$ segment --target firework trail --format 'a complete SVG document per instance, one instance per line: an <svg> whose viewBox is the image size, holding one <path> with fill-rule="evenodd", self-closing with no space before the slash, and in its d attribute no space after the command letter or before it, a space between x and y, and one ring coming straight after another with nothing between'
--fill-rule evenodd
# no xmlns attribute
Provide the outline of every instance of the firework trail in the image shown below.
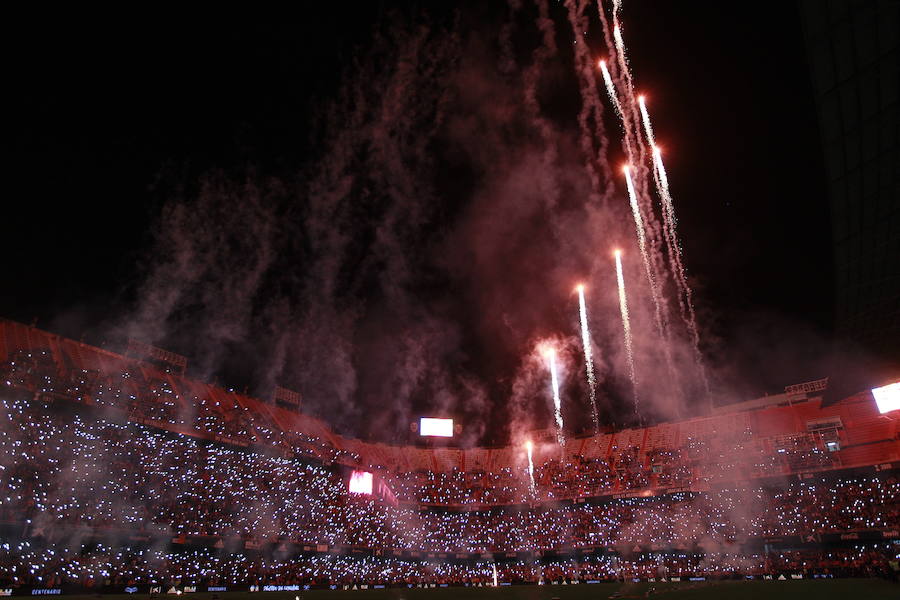
<svg viewBox="0 0 900 600"><path fill-rule="evenodd" d="M621 106L618 99L614 84L609 71L605 60L600 60L598 64L601 70L609 98L615 109L617 114L623 122L624 126L624 117Z"/></svg>
<svg viewBox="0 0 900 600"><path fill-rule="evenodd" d="M623 169L625 174L631 207L636 226L639 245L646 276L648 280L654 307L655 322L660 340L660 344L668 372L673 382L677 380L677 374L674 365L668 330L668 319L665 307L665 303L660 290L660 285L655 276L654 265L651 261L650 254L647 248L645 229L633 182L630 173L630 168L626 165Z"/></svg>
<svg viewBox="0 0 900 600"><path fill-rule="evenodd" d="M619 12L620 14L621 8L622 0L613 0L613 14L617 19Z"/></svg>
<svg viewBox="0 0 900 600"><path fill-rule="evenodd" d="M634 104L634 87L631 73L628 64L624 41L618 19L614 17L613 35L619 70L619 75L624 94L631 112L631 117L634 123L640 122ZM639 143L640 136L638 131L634 131L635 137Z"/></svg>
<svg viewBox="0 0 900 600"><path fill-rule="evenodd" d="M608 23L602 7L598 5L601 18L604 28L604 37L609 51L615 54L617 65L616 73L612 75L617 76L622 97L620 104L623 113L622 120L626 133L625 139L627 152L630 160L636 171L637 181L641 198L649 197L649 187L646 182L647 176L645 165L650 161L646 151L641 143L640 122L639 112L635 102L634 86L632 76L628 64L627 55L618 15L619 6L614 6L612 34L613 39L611 46L606 30ZM658 228L655 221L647 224L653 225L648 231L655 245L658 237ZM652 217L652 211L648 211L648 217Z"/></svg>
<svg viewBox="0 0 900 600"><path fill-rule="evenodd" d="M651 147L656 151L655 139L653 131L648 112L646 107L645 96L641 95L638 98L638 102L646 136Z"/></svg>
<svg viewBox="0 0 900 600"><path fill-rule="evenodd" d="M498 573L496 565L496 563L492 563L493 571L493 583L494 587L499 587L498 580Z"/></svg>
<svg viewBox="0 0 900 600"><path fill-rule="evenodd" d="M677 222L667 177L660 150L656 145L651 121L644 96L639 95L638 102L645 135L652 149L654 181L662 204L663 232L668 250L669 260L678 292L678 298L682 318L690 334L698 373L706 392L709 393L709 385L699 346L699 333L692 298L692 290L688 284L683 263L682 250L677 234Z"/></svg>
<svg viewBox="0 0 900 600"><path fill-rule="evenodd" d="M679 289L679 302L684 320L690 334L699 375L706 392L710 391L709 383L699 345L700 341L695 311L693 306L692 291L687 281L683 264L681 247L677 235L677 221L675 215L666 172L662 159L660 149L654 145L653 152L656 182L663 206L664 229L667 239L674 278ZM652 132L650 128L650 121L643 103L641 103L647 129Z"/></svg>
<svg viewBox="0 0 900 600"><path fill-rule="evenodd" d="M630 319L628 309L627 298L621 260L621 250L615 250L615 256L616 270L621 317L623 325L624 339L630 378L632 382L635 401L635 412L637 412L638 400L637 377L635 368L632 341Z"/></svg>
<svg viewBox="0 0 900 600"><path fill-rule="evenodd" d="M665 337L662 316L660 294L647 247L646 232L634 185L632 179L630 166L626 166L622 168L625 175L631 209L635 223L638 242L646 275L651 289L651 295L653 300L658 331L661 336Z"/></svg>
<svg viewBox="0 0 900 600"><path fill-rule="evenodd" d="M680 248L675 229L676 223L673 206L668 187L668 183L659 148L655 144L655 138L646 104L645 98L642 94L638 99L645 134L652 148L654 168L653 172L657 190L661 199L663 220L663 232L668 250L669 259L678 292L678 299L683 320L692 334L696 333L696 324L693 318L689 316L685 298L689 299L691 294L685 277ZM694 312L691 306L690 312Z"/></svg>
<svg viewBox="0 0 900 600"><path fill-rule="evenodd" d="M626 174L631 205L636 224L641 228L639 232L639 243L653 298L657 328L662 342L661 346L670 376L676 377L668 333L669 315L668 303L661 292L668 274L663 256L662 244L669 241L668 217L664 210L662 229L651 200L648 167L648 162L655 181L657 176L653 157L648 155L641 132L641 123L644 123L645 137L650 147L654 147L654 135L648 118L641 118L647 113L643 96L636 99L619 18L621 3L616 1L613 6L611 28L602 4L598 2L598 9L608 53L615 55L611 73L605 64L601 65L610 95L616 96L624 132L623 144L631 165ZM680 282L676 282L679 288L679 302L682 303ZM615 94L617 80L621 96Z"/></svg>
<svg viewBox="0 0 900 600"><path fill-rule="evenodd" d="M638 240L648 277L651 281L652 286L652 274L649 269L649 260L646 254L646 244L644 224L631 175L631 167L627 165L623 167L623 172L625 176L629 198L631 208L636 227Z"/></svg>
<svg viewBox="0 0 900 600"><path fill-rule="evenodd" d="M533 454L533 444L529 439L525 444L527 452L528 464L528 471L530 480L530 484L532 493L536 492L536 486L534 477Z"/></svg>
<svg viewBox="0 0 900 600"><path fill-rule="evenodd" d="M636 123L639 121L633 102L634 98L634 90L633 81L630 70L628 66L626 51L620 25L617 18L614 16L613 37L614 41L616 58L618 63L618 73L621 87L623 88L623 94L628 105L631 119ZM634 131L635 141L639 143L640 136L638 131Z"/></svg>
<svg viewBox="0 0 900 600"><path fill-rule="evenodd" d="M582 340L591 407L595 433L599 433L599 418L596 401L596 380L593 366L591 344L591 338L588 326L586 303L583 284L578 284L577 289L579 296L579 313L580 319Z"/></svg>
<svg viewBox="0 0 900 600"><path fill-rule="evenodd" d="M564 445L563 424L563 420L561 410L561 402L559 392L559 384L557 370L555 349L550 348L546 352L546 357L548 361L551 376L552 392L554 404L554 414L557 427L557 436L560 446Z"/></svg>
<svg viewBox="0 0 900 600"><path fill-rule="evenodd" d="M649 198L649 189L646 165L649 158L643 145L640 130L641 117L636 106L633 81L628 64L624 41L618 19L614 16L613 36L618 64L618 73L624 102L621 108L628 113L627 117L623 115L622 121L625 132L626 151L634 168L640 198ZM647 216L649 238L655 250L659 243L659 228L654 215L651 204L648 199L645 209ZM661 268L658 260L654 260L654 267ZM652 258L659 259L655 252Z"/></svg>
<svg viewBox="0 0 900 600"><path fill-rule="evenodd" d="M625 170L631 208L638 231L638 241L654 304L656 324L662 342L661 347L670 376L677 380L669 337L669 312L668 303L662 292L668 274L662 246L666 245L673 279L677 290L682 319L685 323L693 343L697 371L705 389L710 390L699 346L699 336L690 292L684 272L673 207L644 96L635 97L632 77L629 67L619 16L621 1L613 0L612 28L601 0L598 3L598 11L607 50L610 56L616 55L609 66L604 60L599 63L610 99L619 114L624 131L623 145L630 164ZM661 198L662 210L661 228L651 198L649 179L651 173Z"/></svg>
<svg viewBox="0 0 900 600"><path fill-rule="evenodd" d="M657 280L661 282L665 279L666 273L659 248L661 244L659 226L651 202L648 182L649 174L646 166L651 160L642 143L640 128L640 119L635 103L633 84L627 62L624 43L618 18L618 13L621 7L620 3L615 4L613 12L613 27L611 28L601 1L598 4L598 10L608 54L615 57L611 64L607 65L605 61L600 65L610 97L620 117L624 133L623 145L633 169L634 183L638 197L643 203L646 236L652 251L648 253ZM668 323L667 305L664 301L661 307L661 319L664 324ZM617 93L617 87L621 94Z"/></svg>
<svg viewBox="0 0 900 600"><path fill-rule="evenodd" d="M633 85L631 76L626 57L623 37L621 33L621 28L617 17L614 17L613 36L616 49L616 54L619 65L620 73L627 87L626 91L630 93L633 89Z"/></svg>

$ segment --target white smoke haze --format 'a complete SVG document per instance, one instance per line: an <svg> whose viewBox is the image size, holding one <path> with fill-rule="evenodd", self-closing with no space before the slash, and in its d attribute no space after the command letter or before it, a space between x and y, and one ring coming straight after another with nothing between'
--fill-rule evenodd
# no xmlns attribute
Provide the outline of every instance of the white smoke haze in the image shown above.
<svg viewBox="0 0 900 600"><path fill-rule="evenodd" d="M390 13L377 26L371 45L360 49L335 96L321 101L308 143L314 158L279 176L211 173L167 201L156 221L132 307L119 317L112 338L133 337L189 356L192 377L230 381L263 398L278 384L302 393L304 410L322 416L342 433L396 441L419 415L450 415L462 423L465 445L518 439L534 423L532 408L545 401L539 367L532 358L535 340L551 337L577 341L579 328L573 285L585 282L601 423L630 424L631 391L620 323L612 249L622 248L643 421L690 415L706 405L690 332L667 318L673 287L652 188L649 154L644 151L634 98L626 106L627 138L623 141L595 62L605 42L609 67L618 86L632 86L618 59L605 3L597 14L589 2L570 0L562 5L510 1L500 32L462 13L438 23L423 12L414 18ZM655 324L652 294L642 267L620 167L610 155L625 155L630 146L655 276L662 290L663 338ZM581 352L566 355L562 403L565 420L579 433L591 419ZM702 283L693 281L704 350L721 351L705 326L711 311L702 303ZM735 369L719 356L718 399L730 397Z"/></svg>

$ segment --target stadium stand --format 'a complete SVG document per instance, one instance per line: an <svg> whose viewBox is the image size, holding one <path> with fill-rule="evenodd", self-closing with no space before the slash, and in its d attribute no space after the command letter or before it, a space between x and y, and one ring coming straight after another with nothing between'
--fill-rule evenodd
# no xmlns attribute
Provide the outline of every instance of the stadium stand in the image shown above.
<svg viewBox="0 0 900 600"><path fill-rule="evenodd" d="M529 484L524 448L403 448L344 438L317 419L148 364L9 321L0 321L0 582L0 586L74 586L105 589L120 585L216 585L486 584L498 579L517 582L695 576L715 578L793 574L844 575L889 574L900 536L900 445L896 415L879 415L868 393L825 407L815 398L794 399L779 405L568 440L563 453L552 443L535 446L535 488ZM346 482L352 469L368 469L388 485L396 499L349 493Z"/></svg>

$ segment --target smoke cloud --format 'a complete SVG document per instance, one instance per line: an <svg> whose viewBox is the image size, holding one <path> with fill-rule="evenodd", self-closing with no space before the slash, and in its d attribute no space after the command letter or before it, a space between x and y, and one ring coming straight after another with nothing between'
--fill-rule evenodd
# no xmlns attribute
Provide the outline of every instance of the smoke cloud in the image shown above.
<svg viewBox="0 0 900 600"><path fill-rule="evenodd" d="M665 382L650 376L640 378L643 418L673 418L699 404L695 356L686 332L673 331L662 341L654 324L651 291L641 265L624 186L610 166L607 111L588 30L601 26L585 2L551 6L542 0L534 4L510 1L499 30L479 22L479 15L385 15L368 47L360 49L336 95L319 103L308 140L314 159L276 177L254 171L210 173L167 200L156 222L132 306L118 318L113 337L132 337L189 356L193 377L223 380L267 398L276 384L301 392L305 411L322 416L344 433L396 441L418 415L451 416L462 422L466 443L499 443L544 409L549 376L544 365L531 359L536 343L547 338L564 339L567 352L562 405L566 421L581 431L591 418L583 366L578 360L578 304L573 285L586 282L601 420L626 422L631 391L619 317L612 249L623 249L637 367L641 373L670 372ZM663 250L653 247L655 265L664 265Z"/></svg>

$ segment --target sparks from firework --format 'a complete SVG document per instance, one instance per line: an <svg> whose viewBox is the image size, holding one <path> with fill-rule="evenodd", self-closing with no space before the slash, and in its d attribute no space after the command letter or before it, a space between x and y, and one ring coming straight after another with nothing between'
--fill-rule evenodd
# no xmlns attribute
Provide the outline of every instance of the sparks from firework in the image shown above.
<svg viewBox="0 0 900 600"><path fill-rule="evenodd" d="M630 167L627 165L622 168L625 175L630 204L636 228L636 233L644 267L647 278L650 285L651 294L654 305L656 321L660 335L664 335L664 331L660 305L661 301L657 283L654 274L647 247L646 234L645 227L638 201L637 196L630 172Z"/></svg>
<svg viewBox="0 0 900 600"><path fill-rule="evenodd" d="M528 462L528 470L530 482L531 490L533 494L536 489L535 481L534 476L533 453L533 444L530 439L525 442L527 454Z"/></svg>
<svg viewBox="0 0 900 600"><path fill-rule="evenodd" d="M677 234L677 220L675 214L666 171L662 159L660 148L654 145L653 150L654 170L657 187L663 206L664 231L666 235L674 278L679 291L679 301L683 319L688 329L690 335L699 376L706 392L710 391L709 383L700 349L699 331L696 320L696 315L693 305L692 291L687 281L685 270L683 264L681 247ZM649 116L642 101L642 110L645 116L646 128L651 131Z"/></svg>
<svg viewBox="0 0 900 600"><path fill-rule="evenodd" d="M621 258L621 250L616 249L614 253L615 258L616 270L621 317L623 326L623 330L624 342L630 378L632 382L635 401L635 412L637 412L638 393L637 382L637 376L635 368L630 321L624 277Z"/></svg>
<svg viewBox="0 0 900 600"><path fill-rule="evenodd" d="M556 360L556 350L551 347L544 350L544 355L547 361L551 376L552 393L554 405L554 415L557 427L557 437L561 447L564 443L563 430L563 420L561 410L561 403L559 391L559 384Z"/></svg>
<svg viewBox="0 0 900 600"><path fill-rule="evenodd" d="M651 146L654 168L654 179L662 205L663 230L674 280L676 284L681 315L691 338L697 371L706 392L709 393L709 384L699 347L699 333L692 298L692 290L688 284L683 263L681 245L677 235L677 223L666 171L663 163L660 149L655 143L655 138L645 96L640 94L638 101L646 137Z"/></svg>
<svg viewBox="0 0 900 600"><path fill-rule="evenodd" d="M644 224L638 203L637 196L630 173L631 167L627 165L623 167L623 172L625 176L630 205L635 223L639 246L645 263L649 263L646 257L646 240L644 230ZM648 268L648 276L650 272Z"/></svg>
<svg viewBox="0 0 900 600"><path fill-rule="evenodd" d="M599 418L596 401L596 380L594 371L592 358L591 339L588 323L585 295L584 291L585 287L582 283L576 287L579 297L579 311L582 341L590 400L595 433L599 433Z"/></svg>
<svg viewBox="0 0 900 600"><path fill-rule="evenodd" d="M626 88L625 92L632 98L633 85L629 69L627 63L627 59L625 51L624 41L618 19L614 18L613 36L616 49L616 54L619 65L620 75L624 80L624 84Z"/></svg>
<svg viewBox="0 0 900 600"><path fill-rule="evenodd" d="M606 87L609 98L621 120L624 120L621 106L618 99L617 93L605 60L599 60L598 65L601 70L603 79Z"/></svg>
<svg viewBox="0 0 900 600"><path fill-rule="evenodd" d="M638 96L638 101L645 132L650 145L656 150L654 134L647 109L644 95Z"/></svg>
<svg viewBox="0 0 900 600"><path fill-rule="evenodd" d="M613 0L613 15L617 17L621 9L621 6L622 0Z"/></svg>
<svg viewBox="0 0 900 600"><path fill-rule="evenodd" d="M613 65L613 75L622 93L620 104L622 110L621 117L624 133L623 143L629 160L635 168L629 175L632 179L629 191L635 193L633 198L643 202L642 208L647 219L643 230L644 242L641 249L654 303L656 326L662 342L661 346L670 376L676 377L668 330L669 320L667 303L661 292L667 273L658 250L664 240L672 259L667 213L663 215L662 233L656 220L649 193L648 174L644 165L647 161L654 162L643 142L647 141L650 148L655 147L655 138L646 108L646 99L643 95L636 97L627 59L623 35L618 16L619 7L613 6L613 27L610 29L605 10L598 4L600 18L608 52L617 59ZM679 303L682 309L682 317L686 314L681 286L677 283L679 290ZM653 180L658 180L656 169L652 167ZM705 374L701 365L699 371L705 383ZM700 366L701 358L698 353L696 357ZM635 202L631 207L635 213ZM669 261L676 266L674 260Z"/></svg>
<svg viewBox="0 0 900 600"><path fill-rule="evenodd" d="M627 111L628 115L622 115L622 121L625 132L625 141L629 159L642 169L643 160L645 156L644 150L641 144L639 109L635 108L633 79L628 64L626 51L620 25L614 14L613 36L615 47L615 52L618 64L618 74L624 105L620 105L622 111ZM642 176L641 181L642 192L646 192L645 180ZM655 238L655 232L652 228L649 233Z"/></svg>

